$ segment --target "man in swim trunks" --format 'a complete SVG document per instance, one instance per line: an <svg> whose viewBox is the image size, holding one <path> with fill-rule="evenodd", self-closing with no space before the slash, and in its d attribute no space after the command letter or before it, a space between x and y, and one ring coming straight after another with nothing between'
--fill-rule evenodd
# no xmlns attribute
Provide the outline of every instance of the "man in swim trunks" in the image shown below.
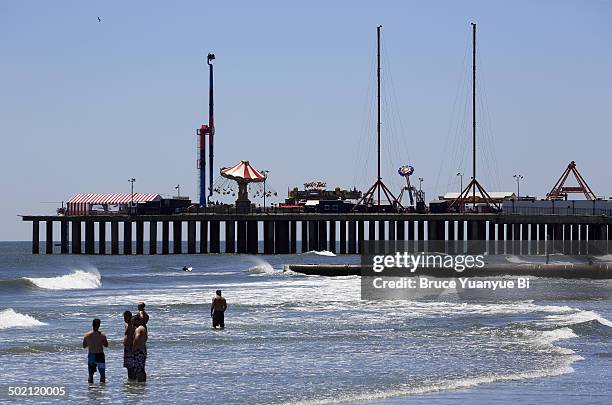
<svg viewBox="0 0 612 405"><path fill-rule="evenodd" d="M108 342L106 336L99 331L99 328L101 323L100 319L95 318L92 323L93 330L86 333L83 340L83 348L88 348L88 370L89 374L88 383L93 383L94 374L97 368L100 374L100 383L105 383L105 356L103 350L104 347L108 347Z"/></svg>
<svg viewBox="0 0 612 405"><path fill-rule="evenodd" d="M148 334L143 320L138 314L133 317L134 332L133 349L133 363L135 376L138 382L146 382L146 372L145 370L147 353L146 344L148 338Z"/></svg>
<svg viewBox="0 0 612 405"><path fill-rule="evenodd" d="M130 311L125 311L123 314L125 324L126 323L123 343L124 347L124 354L123 367L127 368L128 379L133 380L135 379L133 355L134 328L132 324L132 314Z"/></svg>
<svg viewBox="0 0 612 405"><path fill-rule="evenodd" d="M216 328L218 325L222 330L224 327L224 313L227 307L226 299L221 295L221 290L217 290L216 294L213 298L211 306L211 313L213 328Z"/></svg>

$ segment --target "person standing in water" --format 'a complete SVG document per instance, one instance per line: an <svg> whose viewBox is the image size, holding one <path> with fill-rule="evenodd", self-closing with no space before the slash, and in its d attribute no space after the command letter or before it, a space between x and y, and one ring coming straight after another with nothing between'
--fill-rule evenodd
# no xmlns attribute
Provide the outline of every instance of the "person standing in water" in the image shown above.
<svg viewBox="0 0 612 405"><path fill-rule="evenodd" d="M134 327L132 323L132 314L130 311L125 311L123 314L125 324L126 323L123 342L124 348L124 355L123 366L127 369L128 379L133 380L135 379L134 364L133 352L134 332Z"/></svg>
<svg viewBox="0 0 612 405"><path fill-rule="evenodd" d="M146 343L148 339L148 334L144 320L138 314L133 317L134 334L133 347L133 363L135 376L138 382L146 382L146 373L145 368L146 364L147 352Z"/></svg>
<svg viewBox="0 0 612 405"><path fill-rule="evenodd" d="M143 321L144 323L145 328L149 320L149 316L145 310L145 304L144 302L140 302L138 305L138 314Z"/></svg>
<svg viewBox="0 0 612 405"><path fill-rule="evenodd" d="M217 290L215 295L212 300L211 309L211 313L213 328L216 328L218 325L222 330L224 327L224 312L226 311L227 307L226 299L222 295L221 290Z"/></svg>
<svg viewBox="0 0 612 405"><path fill-rule="evenodd" d="M88 372L89 374L88 383L94 383L93 377L97 368L100 374L100 383L105 383L105 356L103 350L104 347L108 347L108 342L106 336L99 331L99 329L101 322L97 317L92 323L93 330L86 333L83 340L83 348L88 348Z"/></svg>

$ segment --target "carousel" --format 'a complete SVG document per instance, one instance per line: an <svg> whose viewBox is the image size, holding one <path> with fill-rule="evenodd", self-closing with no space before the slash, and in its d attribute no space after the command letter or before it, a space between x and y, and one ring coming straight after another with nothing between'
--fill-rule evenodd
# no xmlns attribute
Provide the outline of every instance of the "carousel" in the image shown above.
<svg viewBox="0 0 612 405"><path fill-rule="evenodd" d="M238 186L238 194L236 202L235 202L237 210L247 212L250 210L251 203L249 199L248 191L250 183L261 183L266 181L266 174L259 171L252 167L248 160L243 160L232 167L227 167L221 168L220 173L221 177L235 182Z"/></svg>

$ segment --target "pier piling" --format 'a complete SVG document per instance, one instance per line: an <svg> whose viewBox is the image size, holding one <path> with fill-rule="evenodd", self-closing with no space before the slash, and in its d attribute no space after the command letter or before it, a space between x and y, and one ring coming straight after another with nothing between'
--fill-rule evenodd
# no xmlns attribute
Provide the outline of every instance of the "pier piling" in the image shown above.
<svg viewBox="0 0 612 405"><path fill-rule="evenodd" d="M143 255L144 253L144 222L142 221L136 221L136 254L139 255Z"/></svg>
<svg viewBox="0 0 612 405"><path fill-rule="evenodd" d="M210 248L209 246L210 253L220 253L220 220L209 220L210 232Z"/></svg>
<svg viewBox="0 0 612 405"><path fill-rule="evenodd" d="M124 238L123 242L124 254L127 255L131 255L132 253L132 222L130 221L125 221L123 222L124 232Z"/></svg>
<svg viewBox="0 0 612 405"><path fill-rule="evenodd" d="M157 221L150 221L149 226L149 255L153 255L157 254Z"/></svg>
<svg viewBox="0 0 612 405"><path fill-rule="evenodd" d="M46 241L45 239L46 245L46 254L52 254L53 252L53 222L51 221L46 221Z"/></svg>
<svg viewBox="0 0 612 405"><path fill-rule="evenodd" d="M85 224L85 254L90 255L91 255L95 254L94 231L94 222L90 221L86 221Z"/></svg>
<svg viewBox="0 0 612 405"><path fill-rule="evenodd" d="M32 220L32 253L35 254L39 254L40 248L40 236L39 221L34 220L33 222Z"/></svg>
<svg viewBox="0 0 612 405"><path fill-rule="evenodd" d="M200 241L199 252L200 254L204 254L208 253L208 221L204 220L203 220L201 221L200 222Z"/></svg>
<svg viewBox="0 0 612 405"><path fill-rule="evenodd" d="M118 255L119 253L119 222L115 220L116 221L111 221L111 254L114 255Z"/></svg>
<svg viewBox="0 0 612 405"><path fill-rule="evenodd" d="M187 238L188 236L187 246L188 254L195 254L196 252L196 224L195 220L188 220L187 223Z"/></svg>
<svg viewBox="0 0 612 405"><path fill-rule="evenodd" d="M101 255L105 255L106 253L106 221L100 221L98 224L98 254Z"/></svg>
<svg viewBox="0 0 612 405"><path fill-rule="evenodd" d="M225 253L235 253L235 221L231 220L227 220L225 223Z"/></svg>
<svg viewBox="0 0 612 405"><path fill-rule="evenodd" d="M72 253L75 254L81 254L82 250L81 243L81 222L79 221L73 221L72 224Z"/></svg>

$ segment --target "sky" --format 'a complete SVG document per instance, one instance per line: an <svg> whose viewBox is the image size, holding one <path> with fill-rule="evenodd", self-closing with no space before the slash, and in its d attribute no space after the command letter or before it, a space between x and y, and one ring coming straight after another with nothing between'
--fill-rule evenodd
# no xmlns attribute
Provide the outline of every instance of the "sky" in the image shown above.
<svg viewBox="0 0 612 405"><path fill-rule="evenodd" d="M382 25L382 181L398 193L403 181L396 172L401 164L415 165L414 183L419 176L428 201L460 186L456 172L464 172L464 183L471 173L471 48L471 22L477 23L478 154L477 177L488 191L515 191L514 173L523 175L521 194L545 196L572 159L597 195L612 196L612 110L612 0L564 1L238 1L226 2L194 1L0 1L0 140L0 188L3 198L0 213L0 240L30 240L31 228L18 215L50 213L76 193L130 192L129 178L136 178L135 191L171 195L178 183L182 192L197 201L196 128L208 120L208 87L207 52L215 52L215 171L247 158L258 169L270 171L268 183L284 199L289 188L314 180L326 181L329 187L367 189L375 179L375 72L376 26Z"/></svg>

